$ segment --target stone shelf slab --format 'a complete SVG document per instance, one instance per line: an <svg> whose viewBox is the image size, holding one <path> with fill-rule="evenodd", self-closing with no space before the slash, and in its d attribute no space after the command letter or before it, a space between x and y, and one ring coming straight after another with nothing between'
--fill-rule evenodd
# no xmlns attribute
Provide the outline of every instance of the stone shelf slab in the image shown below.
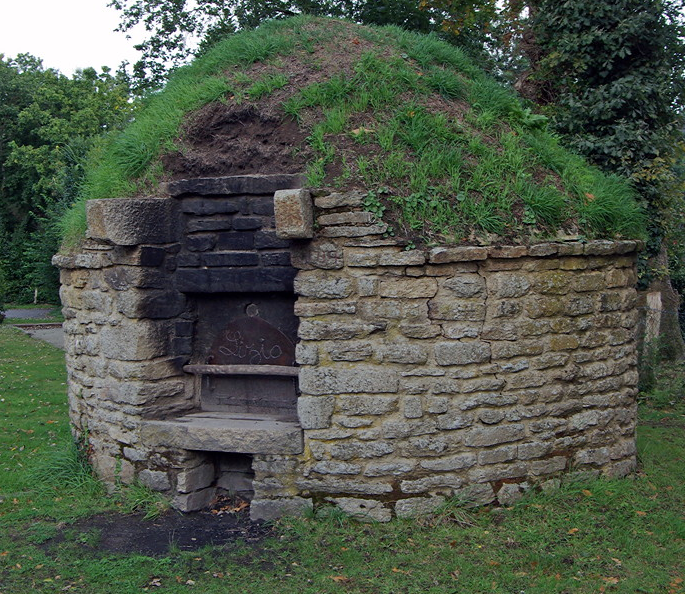
<svg viewBox="0 0 685 594"><path fill-rule="evenodd" d="M183 416L165 420L152 420L142 421L141 432L143 442L150 444L192 450L255 454L298 454L303 452L303 432L298 423L264 415L218 412L195 412Z"/></svg>

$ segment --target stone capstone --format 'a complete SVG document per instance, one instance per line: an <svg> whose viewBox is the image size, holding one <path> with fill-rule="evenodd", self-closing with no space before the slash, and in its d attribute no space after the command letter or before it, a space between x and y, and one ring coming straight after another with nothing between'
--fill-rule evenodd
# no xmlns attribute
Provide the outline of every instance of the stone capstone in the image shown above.
<svg viewBox="0 0 685 594"><path fill-rule="evenodd" d="M91 200L86 203L87 227L87 237L119 245L128 246L150 243L170 243L178 240L179 235L176 204L172 200L156 198L128 198L126 199L107 199Z"/></svg>

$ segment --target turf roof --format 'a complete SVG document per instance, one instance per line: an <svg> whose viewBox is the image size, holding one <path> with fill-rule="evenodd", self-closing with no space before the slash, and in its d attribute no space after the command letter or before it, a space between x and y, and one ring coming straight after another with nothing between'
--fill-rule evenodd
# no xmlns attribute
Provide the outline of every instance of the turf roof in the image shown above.
<svg viewBox="0 0 685 594"><path fill-rule="evenodd" d="M305 171L311 188L360 189L367 193L366 208L390 223L392 232L420 243L529 243L551 238L640 237L644 217L626 180L603 174L563 148L547 130L546 118L523 106L514 94L483 73L458 49L432 36L419 35L393 27L373 28L333 19L296 17L230 36L192 64L174 73L165 89L150 99L125 132L110 136L91 156L81 197L64 220L66 238L83 236L85 201L89 199L156 194L159 183L172 178Z"/></svg>

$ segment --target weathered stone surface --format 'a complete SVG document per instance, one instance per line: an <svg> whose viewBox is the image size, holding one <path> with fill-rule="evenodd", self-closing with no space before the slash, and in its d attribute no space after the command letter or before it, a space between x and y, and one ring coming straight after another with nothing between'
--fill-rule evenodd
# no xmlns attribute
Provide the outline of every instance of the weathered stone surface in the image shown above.
<svg viewBox="0 0 685 594"><path fill-rule="evenodd" d="M165 421L143 421L141 431L142 441L150 446L159 445L192 450L259 454L297 454L302 452L302 430L296 423L260 419L234 418L229 414L209 412L191 414Z"/></svg>
<svg viewBox="0 0 685 594"><path fill-rule="evenodd" d="M316 207L326 209L345 207L350 207L361 206L363 202L364 194L360 192L349 192L345 193L334 193L324 196L315 197L315 203Z"/></svg>
<svg viewBox="0 0 685 594"><path fill-rule="evenodd" d="M404 298L410 299L415 298L429 298L434 296L437 291L437 281L432 278L422 278L418 279L408 278L400 278L388 280L381 279L379 286L379 294L381 297Z"/></svg>
<svg viewBox="0 0 685 594"><path fill-rule="evenodd" d="M358 475L361 471L361 466L357 464L353 464L344 462L332 461L319 461L311 468L312 472L320 474L347 475Z"/></svg>
<svg viewBox="0 0 685 594"><path fill-rule="evenodd" d="M403 493L410 494L415 494L439 491L441 492L446 490L449 492L462 486L464 481L461 477L449 474L441 474L414 480L404 480L400 482L400 488Z"/></svg>
<svg viewBox="0 0 685 594"><path fill-rule="evenodd" d="M366 393L370 394L381 393L392 393L398 391L398 377L396 372L388 370L382 367L368 366L358 366L352 369L303 368L300 373L300 390L304 393L313 395L332 394Z"/></svg>
<svg viewBox="0 0 685 594"><path fill-rule="evenodd" d="M429 318L433 320L468 321L476 322L484 320L486 316L486 305L480 300L471 299L469 300L458 300L453 298L437 297L429 302Z"/></svg>
<svg viewBox="0 0 685 594"><path fill-rule="evenodd" d="M299 516L303 515L313 508L312 500L300 497L290 497L282 499L254 499L250 505L250 518L252 521L261 520L268 521L287 516Z"/></svg>
<svg viewBox="0 0 685 594"><path fill-rule="evenodd" d="M212 501L216 495L216 488L208 488L201 490L186 494L179 494L172 499L172 506L176 509L182 512L189 512L196 511L208 508Z"/></svg>
<svg viewBox="0 0 685 594"><path fill-rule="evenodd" d="M409 250L411 251L391 252L384 252L379 255L379 266L419 266L424 264L426 260L426 256L422 251L416 250Z"/></svg>
<svg viewBox="0 0 685 594"><path fill-rule="evenodd" d="M87 234L89 238L113 243L119 245L136 245L146 243L169 243L178 240L176 204L172 200L155 198L126 198L124 199L111 199L89 200L86 205L86 210L88 226Z"/></svg>
<svg viewBox="0 0 685 594"><path fill-rule="evenodd" d="M342 511L351 517L359 521L366 522L389 522L391 519L391 510L385 506L382 502L375 500L351 498L328 498L325 500L332 503Z"/></svg>
<svg viewBox="0 0 685 594"><path fill-rule="evenodd" d="M300 239L313 237L313 212L312 201L309 191L305 189L288 189L286 190L277 190L274 194L274 206L276 234L280 239Z"/></svg>
<svg viewBox="0 0 685 594"><path fill-rule="evenodd" d="M524 494L524 490L516 483L504 483L498 491L496 496L499 503L504 506L511 506L521 500Z"/></svg>
<svg viewBox="0 0 685 594"><path fill-rule="evenodd" d="M431 497L413 497L409 499L402 499L396 502L395 507L395 511L398 518L415 518L429 515L439 509L445 502L445 498L440 496L435 496Z"/></svg>
<svg viewBox="0 0 685 594"><path fill-rule="evenodd" d="M420 466L425 469L443 472L444 471L453 471L473 467L477 461L476 455L469 453L466 454L461 454L445 457L428 459L420 461Z"/></svg>
<svg viewBox="0 0 685 594"><path fill-rule="evenodd" d="M317 219L318 224L324 226L358 224L368 224L374 222L374 215L368 212L357 211L355 212L346 212L320 215Z"/></svg>
<svg viewBox="0 0 685 594"><path fill-rule="evenodd" d="M171 485L167 473L162 471L153 471L145 469L138 474L138 479L142 484L155 491L166 491L170 489Z"/></svg>
<svg viewBox="0 0 685 594"><path fill-rule="evenodd" d="M397 343L383 346L377 350L379 357L383 362L405 364L424 364L428 359L428 348L421 345L414 345L410 343L405 343L397 342Z"/></svg>
<svg viewBox="0 0 685 594"><path fill-rule="evenodd" d="M506 425L490 427L483 427L470 429L464 436L464 445L471 447L476 447L489 446L508 442L517 441L523 437L525 429L523 424Z"/></svg>
<svg viewBox="0 0 685 594"><path fill-rule="evenodd" d="M314 397L304 396L299 396L297 403L297 411L300 424L303 429L324 429L330 427L331 423L331 418L335 405L335 397L319 396Z"/></svg>
<svg viewBox="0 0 685 594"><path fill-rule="evenodd" d="M303 296L308 297L330 299L336 299L348 297L352 293L353 287L353 281L349 278L329 276L320 274L310 274L306 272L300 272L295 279L294 288L296 293Z"/></svg>
<svg viewBox="0 0 685 594"><path fill-rule="evenodd" d="M382 415L396 410L397 406L397 397L393 396L343 396L336 399L339 410L348 415Z"/></svg>
<svg viewBox="0 0 685 594"><path fill-rule="evenodd" d="M491 356L490 345L485 342L475 341L473 342L444 342L435 344L435 356L437 364L442 366L455 365L466 365L476 363L488 362Z"/></svg>
<svg viewBox="0 0 685 594"><path fill-rule="evenodd" d="M293 268L287 267L257 268L242 268L200 269L191 268L187 269L179 269L176 273L176 280L178 291L192 293L252 292L289 292L293 290L293 283L297 271Z"/></svg>
<svg viewBox="0 0 685 594"><path fill-rule="evenodd" d="M306 340L347 340L353 338L361 338L366 337L385 328L385 323L381 322L372 323L315 321L303 320L300 324L298 330L299 337Z"/></svg>
<svg viewBox="0 0 685 594"><path fill-rule="evenodd" d="M442 283L442 286L450 290L456 296L462 298L471 298L484 293L486 287L485 278L476 274L459 275L449 278Z"/></svg>
<svg viewBox="0 0 685 594"><path fill-rule="evenodd" d="M247 175L207 178L186 179L170 182L167 187L170 195L175 197L185 194L209 195L272 194L278 190L286 189L301 188L305 180L303 175L297 174L274 174L268 175L253 174Z"/></svg>
<svg viewBox="0 0 685 594"><path fill-rule="evenodd" d="M488 248L480 247L467 246L465 247L456 247L452 248L438 247L431 249L429 256L429 263L436 264L480 260L485 260L488 255Z"/></svg>
<svg viewBox="0 0 685 594"><path fill-rule="evenodd" d="M140 320L133 321L124 319L117 324L104 326L100 332L102 353L106 358L128 361L142 361L165 355L168 351L168 326L163 323Z"/></svg>
<svg viewBox="0 0 685 594"><path fill-rule="evenodd" d="M215 469L213 464L204 464L197 467L182 471L178 474L177 481L177 488L180 493L188 493L209 487L213 483L215 476Z"/></svg>

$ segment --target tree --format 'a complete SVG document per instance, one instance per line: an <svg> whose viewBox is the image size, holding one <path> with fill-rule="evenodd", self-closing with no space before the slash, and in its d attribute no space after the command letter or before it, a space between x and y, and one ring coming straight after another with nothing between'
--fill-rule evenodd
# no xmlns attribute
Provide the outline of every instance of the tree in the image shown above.
<svg viewBox="0 0 685 594"><path fill-rule="evenodd" d="M53 219L76 195L80 178L80 165L94 138L127 122L132 112L127 82L123 74L112 74L108 68L99 73L90 67L69 78L52 69L44 69L40 59L23 54L14 59L6 59L0 54L0 267L4 268L8 297L13 299L30 297L30 287L42 285L54 294L56 282L48 261L58 246L58 236L50 227Z"/></svg>
<svg viewBox="0 0 685 594"><path fill-rule="evenodd" d="M122 13L118 31L125 32L142 23L150 35L135 48L142 52L142 57L133 67L134 77L140 88L161 86L169 69L181 65L193 54L202 53L218 39L239 29L256 27L266 20L282 18L304 13L319 16L341 17L368 24L386 25L391 24L414 30L425 32L437 29L442 19L441 12L428 6L421 6L414 0L208 0L200 2L189 0L111 0L109 5ZM199 44L199 48L194 50L194 46Z"/></svg>

